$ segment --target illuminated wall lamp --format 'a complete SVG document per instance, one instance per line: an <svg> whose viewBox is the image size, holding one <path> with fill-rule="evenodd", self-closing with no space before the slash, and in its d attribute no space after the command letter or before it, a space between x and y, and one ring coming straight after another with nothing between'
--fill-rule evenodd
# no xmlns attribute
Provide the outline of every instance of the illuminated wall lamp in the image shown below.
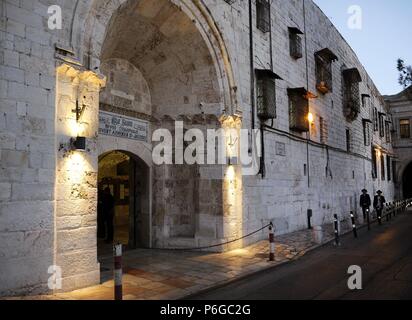
<svg viewBox="0 0 412 320"><path fill-rule="evenodd" d="M227 162L228 166L237 165L239 164L238 157L227 157Z"/></svg>
<svg viewBox="0 0 412 320"><path fill-rule="evenodd" d="M72 138L70 142L71 146L71 149L77 151L86 151L86 137L75 137L77 138Z"/></svg>

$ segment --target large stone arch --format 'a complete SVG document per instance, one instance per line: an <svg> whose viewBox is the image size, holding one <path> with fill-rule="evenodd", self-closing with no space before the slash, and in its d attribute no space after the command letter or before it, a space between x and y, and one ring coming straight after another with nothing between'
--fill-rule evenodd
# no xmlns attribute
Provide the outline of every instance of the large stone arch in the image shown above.
<svg viewBox="0 0 412 320"><path fill-rule="evenodd" d="M77 53L84 65L95 71L99 71L101 60L102 46L108 32L108 28L110 21L117 10L122 6L127 4L128 0L97 0L91 1L77 0L74 10L70 39L71 45ZM221 33L209 11L202 0L168 0L186 15L193 22L208 48L215 67L218 78L219 89L222 99L222 113L241 115L242 111L238 105L237 86L234 79L234 75L229 55ZM142 1L133 1L137 3Z"/></svg>

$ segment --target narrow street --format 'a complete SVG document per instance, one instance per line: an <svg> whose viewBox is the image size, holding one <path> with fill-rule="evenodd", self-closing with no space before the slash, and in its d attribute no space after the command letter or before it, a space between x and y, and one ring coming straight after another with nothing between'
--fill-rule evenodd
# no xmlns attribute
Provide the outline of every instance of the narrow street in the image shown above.
<svg viewBox="0 0 412 320"><path fill-rule="evenodd" d="M190 297L190 299L232 300L253 299L265 300L274 299L409 299L412 295L412 209L406 213L381 226L374 224L370 232L365 228L359 231L359 238L355 240L351 233L343 237L341 247L337 248L331 244L311 252L297 260L270 270L264 271L222 287ZM350 276L347 271L350 265L359 265L362 269L362 290L352 291L348 289L347 282Z"/></svg>

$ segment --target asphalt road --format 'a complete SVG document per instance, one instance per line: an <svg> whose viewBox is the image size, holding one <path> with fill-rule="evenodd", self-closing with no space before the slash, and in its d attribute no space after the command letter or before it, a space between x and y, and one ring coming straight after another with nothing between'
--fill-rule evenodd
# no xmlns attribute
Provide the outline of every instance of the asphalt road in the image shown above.
<svg viewBox="0 0 412 320"><path fill-rule="evenodd" d="M327 299L412 299L412 210L380 226L373 224L370 232L365 229L359 230L359 238L355 240L352 234L342 237L342 246L337 248L331 244L327 245L309 253L298 260L272 269L261 272L219 288L192 296L189 300L241 300L245 299L256 300L285 300L296 299L300 300ZM348 269L350 265L359 265L362 269L362 290L349 290L347 283L349 278Z"/></svg>

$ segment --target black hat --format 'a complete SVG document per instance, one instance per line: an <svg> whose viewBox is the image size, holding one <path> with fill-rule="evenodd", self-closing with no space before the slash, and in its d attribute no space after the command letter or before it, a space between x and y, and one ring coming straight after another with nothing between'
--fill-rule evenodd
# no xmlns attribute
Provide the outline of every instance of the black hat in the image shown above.
<svg viewBox="0 0 412 320"><path fill-rule="evenodd" d="M367 192L367 190L365 189L360 190L363 192Z"/></svg>
<svg viewBox="0 0 412 320"><path fill-rule="evenodd" d="M380 194L384 193L380 190L379 190L375 193Z"/></svg>

